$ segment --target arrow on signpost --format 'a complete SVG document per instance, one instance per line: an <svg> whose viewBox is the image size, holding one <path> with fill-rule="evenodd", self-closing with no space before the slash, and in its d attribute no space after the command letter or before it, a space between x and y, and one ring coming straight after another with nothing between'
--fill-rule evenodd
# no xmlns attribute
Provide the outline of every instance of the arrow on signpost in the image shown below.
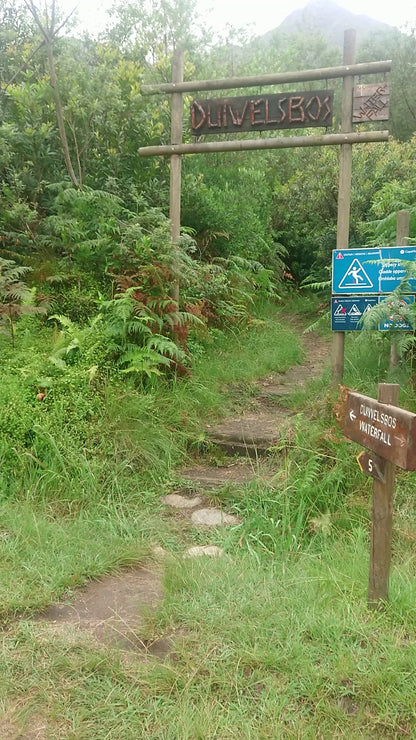
<svg viewBox="0 0 416 740"><path fill-rule="evenodd" d="M357 418L356 415L353 410L350 410L349 414L351 422L352 421L353 421Z"/></svg>
<svg viewBox="0 0 416 740"><path fill-rule="evenodd" d="M393 436L393 439L396 439L399 447L402 448L403 448L407 445L407 441L405 438L397 436Z"/></svg>

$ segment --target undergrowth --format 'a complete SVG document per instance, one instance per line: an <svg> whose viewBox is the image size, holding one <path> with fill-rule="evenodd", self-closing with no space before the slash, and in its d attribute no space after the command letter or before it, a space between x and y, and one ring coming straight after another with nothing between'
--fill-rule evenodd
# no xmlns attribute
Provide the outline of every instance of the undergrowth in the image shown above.
<svg viewBox="0 0 416 740"><path fill-rule="evenodd" d="M198 462L209 449L203 426L235 410L249 407L256 393L252 380L302 361L302 354L290 314L297 313L295 300L292 311L268 304L250 324L227 332L217 329L196 342L192 379L150 377L142 384L127 382L109 365L107 377L90 372L98 347L88 341L60 366L50 362L61 328L42 327L37 334L17 331L15 352L4 350L2 390L0 538L3 638L0 691L6 728L30 732L39 717L44 721L45 737L98 740L116 737L161 740L208 738L405 738L416 733L414 695L416 559L412 473L397 472L390 602L381 613L366 610L371 482L363 477L354 458L360 449L342 436L339 397L323 376L287 402L296 413L296 424L265 461L251 461L258 474L256 481L239 487L228 485L216 493L216 501L241 517L241 524L202 532L166 514L160 498L180 481L180 465ZM91 579L149 558L155 544L166 550L163 602L139 630L147 644L172 635L175 653L164 662L101 648L74 631L51 633L51 627L29 619L37 610ZM393 376L388 373L388 346L364 335L347 339L346 384L374 397L377 382L401 376L401 398L407 409L415 406L412 378L403 365ZM220 559L182 559L184 546L208 543L222 547L226 554ZM312 311L302 307L306 325Z"/></svg>

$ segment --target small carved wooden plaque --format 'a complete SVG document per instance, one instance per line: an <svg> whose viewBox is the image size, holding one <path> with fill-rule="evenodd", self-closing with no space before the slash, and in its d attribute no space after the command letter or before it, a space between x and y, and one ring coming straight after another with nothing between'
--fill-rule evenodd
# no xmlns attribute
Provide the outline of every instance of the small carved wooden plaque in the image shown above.
<svg viewBox="0 0 416 740"><path fill-rule="evenodd" d="M381 83L377 84L369 84L356 86L354 89L353 110L353 123L359 123L373 121L381 121L388 120L389 116L389 101L390 93L388 83Z"/></svg>

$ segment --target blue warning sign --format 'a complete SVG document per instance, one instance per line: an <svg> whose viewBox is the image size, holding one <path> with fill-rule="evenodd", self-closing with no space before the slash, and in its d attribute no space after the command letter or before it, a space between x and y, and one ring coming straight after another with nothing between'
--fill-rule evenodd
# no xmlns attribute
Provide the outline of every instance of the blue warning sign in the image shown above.
<svg viewBox="0 0 416 740"><path fill-rule="evenodd" d="M399 299L391 299L386 296L356 296L332 297L331 304L331 329L334 331L360 331L363 327L362 318L366 312L379 303L387 301L389 309L389 313L385 320L378 325L378 330L382 331L386 331L390 329L403 330L413 330L412 326L406 318L407 309L409 305L415 302L415 295L404 295Z"/></svg>
<svg viewBox="0 0 416 740"><path fill-rule="evenodd" d="M403 263L407 261L416 262L416 247L389 247L361 249L334 250L332 264L332 292L339 295L376 294L391 293L401 282L406 275L406 267ZM416 278L411 278L409 288L416 291Z"/></svg>
<svg viewBox="0 0 416 740"><path fill-rule="evenodd" d="M363 315L372 307L378 304L378 297L349 297L333 297L331 303L331 329L334 331L355 331L363 329L361 320Z"/></svg>

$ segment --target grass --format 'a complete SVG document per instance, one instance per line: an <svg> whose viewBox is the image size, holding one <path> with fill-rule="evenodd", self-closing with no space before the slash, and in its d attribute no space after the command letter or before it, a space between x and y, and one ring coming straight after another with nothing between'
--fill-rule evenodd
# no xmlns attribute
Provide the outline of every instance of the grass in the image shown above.
<svg viewBox="0 0 416 740"><path fill-rule="evenodd" d="M416 572L413 473L397 473L390 602L381 613L367 610L366 599L368 573L371 482L362 476L355 461L356 447L341 436L332 411L336 399L327 382L315 381L289 401L302 414L285 455L278 449L268 464L275 474L241 487L226 486L216 498L242 517L242 525L201 533L184 520L165 514L160 496L170 490L179 466L205 449L203 423L252 402L252 379L301 361L301 352L288 316L274 306L246 333L217 334L215 343L203 349L191 382L150 384L145 393L108 386L101 411L81 425L83 434L75 438L76 422L54 428L49 418L24 456L16 459L15 490L4 488L0 502L0 588L3 629L0 662L0 738L37 735L42 739L89 740L230 740L366 738L410 738L416 736L416 638ZM147 561L155 543L170 553L164 562L164 600L141 629L140 638L151 640L174 634L174 652L166 661L104 647L72 628L60 629L31 620L32 613L88 580L128 564ZM348 338L346 382L357 390L373 396L378 381L388 379L385 354L380 359L377 338L364 340ZM212 543L226 550L223 559L182 559L186 545ZM402 395L409 409L416 400L403 368ZM23 423L15 426L20 439L26 433ZM42 424L43 414L34 406L37 424ZM88 417L88 396L82 405Z"/></svg>
<svg viewBox="0 0 416 740"><path fill-rule="evenodd" d="M4 642L2 661L3 690L6 682L9 707L25 706L25 714L46 717L51 737L104 739L113 737L162 739L227 738L367 738L412 737L415 726L415 610L403 611L404 592L410 605L416 590L398 571L393 572L391 604L385 613L368 612L363 595L366 589L368 541L364 530L357 530L338 541L316 542L307 551L262 565L250 554L228 556L227 560L170 560L166 574L166 598L152 626L155 634L181 630L174 657L166 663L150 663L100 649L72 635L54 635L33 623L21 621Z"/></svg>

